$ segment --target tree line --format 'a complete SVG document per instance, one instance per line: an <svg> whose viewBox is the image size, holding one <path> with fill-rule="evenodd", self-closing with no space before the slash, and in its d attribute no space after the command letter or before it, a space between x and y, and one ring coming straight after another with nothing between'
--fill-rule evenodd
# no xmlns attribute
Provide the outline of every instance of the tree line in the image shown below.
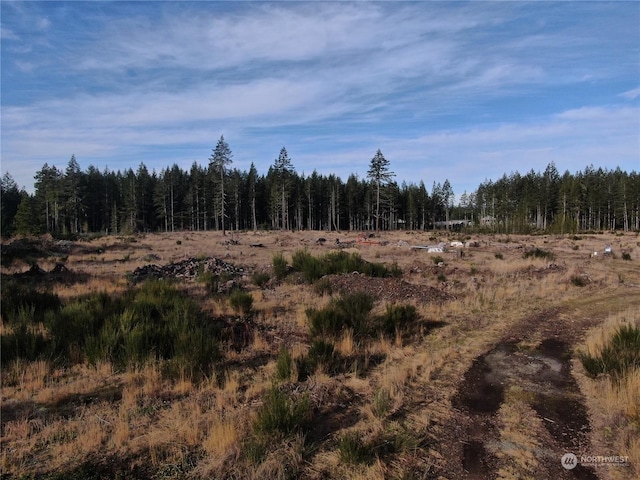
<svg viewBox="0 0 640 480"><path fill-rule="evenodd" d="M544 172L513 173L496 181L485 180L474 192L460 194L457 204L450 182L433 183L430 193L422 180L418 183L396 182L389 162L379 149L371 160L366 177L350 174L346 181L335 175L322 175L314 171L309 175L297 174L285 146L264 175L260 174L252 163L248 171L232 167L234 155L222 136L204 167L195 161L187 172L175 164L158 172L148 170L144 164L122 171L100 170L91 165L83 172L73 154L65 170L46 164L36 173L33 194L20 190L8 172L1 179L2 235L48 233L59 236L93 233L113 234L189 230L195 231L218 230L222 232L265 229L298 230L427 230L437 226L452 227L452 219L463 219L465 227L512 233L547 231L565 233L589 230L640 230L640 180L637 173L588 167L583 172L559 174L554 164L549 164Z"/></svg>

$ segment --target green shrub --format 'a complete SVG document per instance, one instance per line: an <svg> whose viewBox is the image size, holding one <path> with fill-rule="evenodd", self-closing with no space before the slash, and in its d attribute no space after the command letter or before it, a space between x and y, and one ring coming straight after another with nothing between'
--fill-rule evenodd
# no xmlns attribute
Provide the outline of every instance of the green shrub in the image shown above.
<svg viewBox="0 0 640 480"><path fill-rule="evenodd" d="M325 270L322 265L320 260L318 258L314 257L306 250L297 250L292 257L292 268L294 271L301 272L306 282L311 283L323 276Z"/></svg>
<svg viewBox="0 0 640 480"><path fill-rule="evenodd" d="M276 279L281 280L285 278L288 272L288 264L282 252L274 254L272 259L273 269Z"/></svg>
<svg viewBox="0 0 640 480"><path fill-rule="evenodd" d="M350 432L340 437L337 443L338 452L340 460L344 463L351 464L369 464L373 462L375 456L372 448L363 441L362 436L354 432Z"/></svg>
<svg viewBox="0 0 640 480"><path fill-rule="evenodd" d="M640 368L640 325L621 325L615 332L609 341L602 349L599 355L593 356L580 352L579 357L584 367L588 374L595 377L600 374L609 374L619 378L623 376L631 370Z"/></svg>
<svg viewBox="0 0 640 480"><path fill-rule="evenodd" d="M252 312L253 304L253 297L250 292L245 292L239 289L235 289L231 294L229 300L230 304L235 311L243 315L247 315Z"/></svg>
<svg viewBox="0 0 640 480"><path fill-rule="evenodd" d="M292 257L292 270L301 273L306 282L312 283L325 275L358 272L368 276L378 277L397 276L402 276L402 270L395 264L391 269L387 269L383 264L363 260L357 252L351 253L343 251L332 252L320 257L314 257L306 250L297 250Z"/></svg>
<svg viewBox="0 0 640 480"><path fill-rule="evenodd" d="M276 378L283 381L289 379L292 373L293 361L291 356L287 348L283 345L280 350L277 358L276 365Z"/></svg>
<svg viewBox="0 0 640 480"><path fill-rule="evenodd" d="M310 332L311 336L320 336L324 337L331 336L336 336L346 327L344 323L346 320L343 313L331 306L329 306L323 309L309 308L305 311L309 324Z"/></svg>
<svg viewBox="0 0 640 480"><path fill-rule="evenodd" d="M437 277L438 281L442 282L446 282L447 280L447 278L445 274L441 272L437 274Z"/></svg>
<svg viewBox="0 0 640 480"><path fill-rule="evenodd" d="M333 344L321 339L315 339L312 343L306 356L297 359L296 364L298 372L298 381L304 381L316 371L319 366L323 367L324 371L331 374L337 372L339 365L340 357L335 353Z"/></svg>
<svg viewBox="0 0 640 480"><path fill-rule="evenodd" d="M270 276L267 272L256 272L252 275L252 279L253 283L259 287L263 288L269 281L271 277Z"/></svg>
<svg viewBox="0 0 640 480"><path fill-rule="evenodd" d="M361 336L367 333L370 326L368 324L369 316L374 304L374 299L371 295L361 292L356 292L332 300L326 308L320 310L313 308L307 309L306 313L309 321L311 336L337 337L341 332L347 329L352 329L355 336Z"/></svg>
<svg viewBox="0 0 640 480"><path fill-rule="evenodd" d="M551 261L555 259L555 255L552 252L541 249L537 247L537 248L530 250L525 251L523 254L523 258L528 258L532 257L536 258L545 259Z"/></svg>
<svg viewBox="0 0 640 480"><path fill-rule="evenodd" d="M503 260L504 259L504 255L501 253L495 253L494 257L499 260Z"/></svg>
<svg viewBox="0 0 640 480"><path fill-rule="evenodd" d="M416 321L418 317L416 307L409 304L399 305L391 304L387 304L385 313L381 318L381 328L382 332L389 335L393 335L397 331L401 331L406 330L409 326Z"/></svg>
<svg viewBox="0 0 640 480"><path fill-rule="evenodd" d="M327 295L331 295L333 292L333 288L331 283L329 279L325 278L322 278L314 282L314 288L317 294L322 296Z"/></svg>
<svg viewBox="0 0 640 480"><path fill-rule="evenodd" d="M20 309L33 309L31 319L34 323L43 322L45 313L49 311L58 311L61 307L62 303L57 295L49 292L39 290L32 286L19 283L16 279L2 277L2 288L0 300L0 309L2 313L3 321L10 323L18 317Z"/></svg>
<svg viewBox="0 0 640 480"><path fill-rule="evenodd" d="M630 261L632 259L630 253L626 252L623 252L622 255L622 259L628 261Z"/></svg>
<svg viewBox="0 0 640 480"><path fill-rule="evenodd" d="M5 363L19 358L24 360L33 361L43 357L50 349L49 342L40 331L37 331L32 319L33 315L34 307L21 307L17 317L12 323L11 333L3 333L0 339L0 351L2 362Z"/></svg>
<svg viewBox="0 0 640 480"><path fill-rule="evenodd" d="M207 271L199 274L197 278L199 282L203 283L208 293L215 295L219 293L221 281L219 276Z"/></svg>
<svg viewBox="0 0 640 480"><path fill-rule="evenodd" d="M434 264L438 265L439 263L443 263L444 261L443 257L437 255L433 257L432 256L432 260Z"/></svg>
<svg viewBox="0 0 640 480"><path fill-rule="evenodd" d="M196 302L166 282L156 281L145 283L116 297L110 297L105 294L94 294L73 300L58 311L51 310L46 313L43 323L48 333L45 345L40 345L41 351L40 356L50 356L61 362L75 363L87 361L93 364L101 360L111 361L117 368L125 368L131 365L139 365L149 360L166 360L166 371L173 374L185 374L191 376L197 373L207 373L211 365L219 356L218 343L221 334L216 324L206 317ZM15 339L3 339L3 345L15 343Z"/></svg>
<svg viewBox="0 0 640 480"><path fill-rule="evenodd" d="M285 393L279 390L276 386L272 386L267 393L262 406L258 411L256 418L253 424L254 433L259 436L289 436L295 433L307 430L310 424L312 413L312 404L307 394L298 398L291 398Z"/></svg>

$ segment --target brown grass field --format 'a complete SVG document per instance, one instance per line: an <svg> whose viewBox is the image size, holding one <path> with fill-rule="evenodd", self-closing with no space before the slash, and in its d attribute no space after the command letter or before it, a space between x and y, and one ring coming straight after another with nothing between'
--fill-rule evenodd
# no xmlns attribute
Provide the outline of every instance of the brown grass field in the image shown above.
<svg viewBox="0 0 640 480"><path fill-rule="evenodd" d="M118 296L128 288L132 270L151 263L163 265L193 257L216 257L245 270L239 281L254 299L251 314L241 314L231 306L228 295L211 295L200 281L180 280L176 283L212 317L224 317L250 331L239 342L223 342L215 373L197 378L189 375L167 376L157 360L120 370L108 362L62 366L52 360L14 361L2 365L1 432L2 479L110 479L274 479L485 479L640 478L640 369L620 380L587 376L577 352L598 353L619 324L640 324L640 238L637 233L521 236L460 234L441 232L384 232L372 239L386 244L356 244L348 249L368 261L400 267L401 278L372 279L353 272L333 278L333 294L323 294L294 274L276 282L272 269L273 254L282 253L290 263L294 252L304 249L317 257L336 249L335 239L354 240L357 234L349 232L186 232L98 238L88 242L66 242L67 254L37 260L47 273L61 260L77 280L46 284L65 302L96 291ZM340 358L359 359L337 373L321 363L302 381L298 370L311 345L306 309L324 307L341 293L367 290L376 297L373 313L382 315L389 304L415 306L418 322L404 334L361 339L347 329L333 343ZM256 455L256 424L270 391L311 402L307 428L266 438ZM569 470L560 464L563 454L626 457L625 465L581 465ZM433 254L410 246L471 239L475 245ZM279 375L279 354L287 350L294 365L284 378ZM28 270L28 263L17 261L2 270L4 278ZM272 278L260 288L252 281L253 272L265 272ZM554 259L523 256L536 248L554 255ZM612 245L613 255L602 255L606 244ZM3 335L13 327L2 321ZM315 243L323 235L327 243Z"/></svg>

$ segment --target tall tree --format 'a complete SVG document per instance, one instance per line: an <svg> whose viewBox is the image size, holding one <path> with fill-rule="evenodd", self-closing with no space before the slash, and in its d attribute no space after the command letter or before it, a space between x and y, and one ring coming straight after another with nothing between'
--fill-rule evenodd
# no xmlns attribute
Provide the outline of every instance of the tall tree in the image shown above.
<svg viewBox="0 0 640 480"><path fill-rule="evenodd" d="M290 185L290 178L294 170L292 163L288 155L286 148L282 147L280 153L273 166L273 172L277 180L277 187L279 191L281 204L281 229L289 229L288 208L288 193Z"/></svg>
<svg viewBox="0 0 640 480"><path fill-rule="evenodd" d="M376 188L376 231L379 231L380 215L380 193L382 185L388 183L395 174L389 171L390 163L383 155L379 148L371 161L367 176L374 184Z"/></svg>
<svg viewBox="0 0 640 480"><path fill-rule="evenodd" d="M252 161L248 175L248 184L249 200L251 207L251 222L253 231L257 230L256 203L256 193L257 173L257 169Z"/></svg>
<svg viewBox="0 0 640 480"><path fill-rule="evenodd" d="M65 207L68 223L69 232L76 234L80 232L80 222L82 213L82 199L83 201L82 183L84 175L73 153L65 171L65 193L66 203Z"/></svg>
<svg viewBox="0 0 640 480"><path fill-rule="evenodd" d="M39 231L34 200L26 191L21 191L21 200L16 213L14 221L14 226L16 233L23 235L28 235L40 233Z"/></svg>
<svg viewBox="0 0 640 480"><path fill-rule="evenodd" d="M2 237L9 237L13 232L13 222L20 204L22 200L22 196L17 184L11 175L7 172L2 177L0 185L0 219L1 223L0 230Z"/></svg>
<svg viewBox="0 0 640 480"><path fill-rule="evenodd" d="M210 165L214 171L219 175L219 204L221 219L221 224L223 235L226 235L225 226L225 212L226 200L224 187L224 183L226 172L226 166L232 164L232 152L222 134L210 158Z"/></svg>

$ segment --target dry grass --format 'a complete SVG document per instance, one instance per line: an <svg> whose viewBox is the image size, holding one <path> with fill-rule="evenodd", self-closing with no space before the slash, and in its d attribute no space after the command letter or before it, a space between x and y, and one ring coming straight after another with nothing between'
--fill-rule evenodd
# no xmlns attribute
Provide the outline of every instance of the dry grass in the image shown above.
<svg viewBox="0 0 640 480"><path fill-rule="evenodd" d="M603 478L618 479L630 479L640 477L640 368L635 369L622 378L619 382L608 376L603 376L593 379L587 377L580 363L576 361L575 367L580 385L587 397L593 425L594 447L603 450L592 454L629 456L629 468L615 467L603 469ZM619 326L629 324L640 325L640 314L636 308L611 315L605 322L592 330L585 339L581 351L597 356Z"/></svg>
<svg viewBox="0 0 640 480"><path fill-rule="evenodd" d="M244 350L224 350L224 369L198 382L185 377L165 378L161 364L149 363L136 370L117 372L107 363L60 368L49 362L11 362L2 369L2 472L18 475L71 469L95 455L108 455L157 470L169 464L189 468L193 477L218 478L411 478L412 473L456 461L446 457L447 446L438 444L439 427L452 417L450 398L473 359L494 344L513 324L537 311L560 305L584 315L616 309L616 303L640 283L637 262L588 257L606 243L632 251L633 258L640 258L637 237L584 236L580 241L564 237L479 236L481 247L464 250L465 256L444 253L445 267L436 271L430 255L398 244L398 240L422 245L455 238L444 233L421 232L380 234L389 245L361 245L356 249L365 260L399 265L408 281L443 289L456 298L444 303L413 302L422 321L444 322L441 327L404 338L400 336L356 342L351 332L345 332L335 343L335 352L344 357L382 358L382 362L362 371L332 375L317 370L302 384L295 382L296 372L281 388L309 393L318 412L325 407L340 419L323 418L333 429L310 449L302 435L274 440L265 457L256 463L246 458L245 443L251 433L251 421L266 392L274 383L278 350L284 345L296 360L309 353L307 307L324 308L332 297L318 295L312 286L284 282L261 289L244 280L254 299L256 329ZM115 294L128 288L125 275L145 263L167 263L198 255L215 256L248 269L268 269L274 253L282 251L288 260L297 249L306 248L314 255L324 254L332 247L314 245L319 232L271 233L247 233L236 235L240 245L226 245L220 233L179 233L138 236L135 243L125 239L98 239L86 245L90 248L104 247L104 253L69 254L68 268L91 275L86 284L56 285L55 290L64 300L95 291ZM636 466L640 464L640 442L632 420L639 416L640 378L636 371L621 386L580 376L580 386L590 400L596 445L602 445L603 452L627 453ZM500 478L535 478L537 458L532 453L540 446L529 432L541 429L537 418L513 391L498 413L503 425L496 450L501 460ZM336 450L336 439L348 431L357 431L366 439L401 428L411 432L426 431L431 435L431 447L375 459L367 465L343 465ZM210 298L200 284L185 286L214 315L235 315L225 299ZM613 317L585 339L585 349L597 349L622 317ZM522 257L523 250L535 246L554 252L559 269L547 271L548 261ZM571 285L570 276L587 274L592 282L580 289ZM346 232L321 234L329 241L356 237ZM268 248L249 248L252 242L261 242ZM161 260L144 260L151 252ZM384 396L388 395L389 405L382 409ZM10 326L2 325L2 334L10 332ZM528 338L532 346L540 338ZM607 470L613 477L622 473Z"/></svg>

